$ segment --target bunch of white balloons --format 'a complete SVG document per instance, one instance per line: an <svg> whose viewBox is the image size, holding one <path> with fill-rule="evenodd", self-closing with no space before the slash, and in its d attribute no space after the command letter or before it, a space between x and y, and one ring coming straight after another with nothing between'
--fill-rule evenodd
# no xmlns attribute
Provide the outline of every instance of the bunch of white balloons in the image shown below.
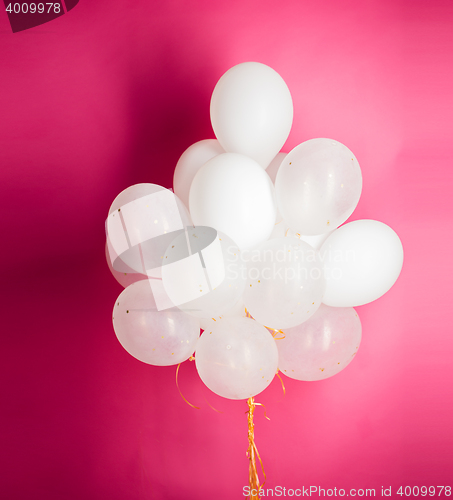
<svg viewBox="0 0 453 500"><path fill-rule="evenodd" d="M250 62L234 66L219 79L211 98L211 122L217 139L203 140L192 145L180 157L174 172L174 192L153 184L134 185L119 194L111 206L106 223L108 264L114 276L125 288L116 301L113 313L113 325L119 341L130 354L143 362L160 366L182 363L195 353L196 367L202 380L214 393L229 399L246 399L264 391L278 370L291 378L308 381L324 379L337 373L347 366L356 353L361 341L361 323L353 307L369 303L386 293L395 282L402 268L403 250L397 234L384 223L372 220L358 220L343 225L357 206L362 191L362 176L358 160L347 147L332 139L319 138L303 142L287 154L279 152L289 135L293 118L292 98L287 86L279 74L266 65Z"/></svg>

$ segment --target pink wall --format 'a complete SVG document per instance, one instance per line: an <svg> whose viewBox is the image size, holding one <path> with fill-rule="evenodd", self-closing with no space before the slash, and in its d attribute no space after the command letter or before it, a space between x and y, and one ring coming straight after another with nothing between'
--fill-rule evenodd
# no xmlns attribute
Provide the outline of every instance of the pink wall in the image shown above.
<svg viewBox="0 0 453 500"><path fill-rule="evenodd" d="M287 394L284 399L277 379L257 400L266 405L269 422L257 408L256 437L271 487L371 488L451 484L452 457L451 284L452 157L451 118L453 3L448 0L241 1L218 2L208 1L82 0L70 13L34 29L12 34L5 12L0 13L0 184L2 209L1 378L0 492L4 499L240 499L248 477L245 402L226 401L209 392L198 379L193 362L182 365L179 382L185 396L202 410L191 409L179 396L174 379L175 369L152 367L134 360L118 344L111 325L111 309L121 289L109 273L104 256L104 222L110 202L124 188L138 182L152 182L171 187L173 169L180 154L194 141L213 137L209 119L209 97L218 78L232 65L253 59L274 67L288 83L294 97L295 121L285 151L312 137L333 137L351 148L361 163L364 181L363 196L353 217L383 220L399 233L405 249L405 264L399 280L391 291L375 303L358 308L364 331L362 345L354 362L343 373L322 382L302 383L285 378ZM204 398L223 413L211 411Z"/></svg>

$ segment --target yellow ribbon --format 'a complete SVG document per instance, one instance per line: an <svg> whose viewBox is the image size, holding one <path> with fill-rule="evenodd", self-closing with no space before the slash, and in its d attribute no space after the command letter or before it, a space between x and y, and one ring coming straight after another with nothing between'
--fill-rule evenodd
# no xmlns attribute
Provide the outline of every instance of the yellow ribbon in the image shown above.
<svg viewBox="0 0 453 500"><path fill-rule="evenodd" d="M281 329L279 330L269 327L268 327L264 325L264 326L271 334L274 338L276 340L280 340L285 338L285 334ZM245 311L246 317L253 319L254 319L246 308L245 307Z"/></svg>
<svg viewBox="0 0 453 500"><path fill-rule="evenodd" d="M249 409L246 413L248 422L248 437L249 445L246 454L249 460L249 500L260 500L259 492L266 482L266 472L265 474L263 463L255 443L254 432L254 424L253 419L256 406L262 406L264 411L264 415L266 419L270 420L266 413L266 409L263 404L255 402L253 396L247 400ZM176 370L176 384L179 392L183 400L190 406L196 409L200 409L188 401L181 392L178 382L178 374L181 363L179 363ZM286 338L283 331L266 327L276 340ZM260 485L259 475L256 464L256 458L258 458L264 478L264 482ZM283 391L283 397L287 393L278 369L276 374L280 380ZM253 318L245 307L246 317ZM223 413L213 408L205 398L208 405L216 412ZM192 356L188 359L192 361L196 359ZM284 335L277 338L278 334Z"/></svg>
<svg viewBox="0 0 453 500"><path fill-rule="evenodd" d="M281 330L274 329L265 326L265 327L271 334L274 338L276 340L280 340L285 338L285 333Z"/></svg>
<svg viewBox="0 0 453 500"><path fill-rule="evenodd" d="M200 409L201 408L197 407L189 402L184 396L179 388L178 379L179 370L181 363L179 363L176 370L176 384L179 392L183 400L190 406L196 409ZM223 413L212 406L204 396L204 398L209 407L213 410L219 413ZM190 356L188 361L194 361L196 357Z"/></svg>
<svg viewBox="0 0 453 500"><path fill-rule="evenodd" d="M279 378L282 386L283 394L283 398L286 394L286 390L282 379L279 373L279 369L277 368L276 376Z"/></svg>
<svg viewBox="0 0 453 500"><path fill-rule="evenodd" d="M265 406L255 402L253 396L247 400L249 408L247 412L248 426L248 434L249 446L246 454L249 459L249 492L250 490L249 500L260 500L259 491L264 485L266 481L266 476L263 464L255 443L254 436L254 425L253 418L256 405ZM262 472L265 479L260 487L259 477L256 465L256 457L257 457L261 465ZM269 418L265 415L268 420Z"/></svg>
<svg viewBox="0 0 453 500"><path fill-rule="evenodd" d="M178 375L181 363L180 362L177 366L176 373L176 385L180 394L182 398L187 404L193 408L197 409L201 409L198 407L197 407L189 402L184 396L181 391L179 387L178 380ZM191 358L188 359L192 360L192 355Z"/></svg>
<svg viewBox="0 0 453 500"><path fill-rule="evenodd" d="M210 404L206 398L205 396L204 398L206 402L210 408L218 413L221 413L222 415L223 412L216 409Z"/></svg>

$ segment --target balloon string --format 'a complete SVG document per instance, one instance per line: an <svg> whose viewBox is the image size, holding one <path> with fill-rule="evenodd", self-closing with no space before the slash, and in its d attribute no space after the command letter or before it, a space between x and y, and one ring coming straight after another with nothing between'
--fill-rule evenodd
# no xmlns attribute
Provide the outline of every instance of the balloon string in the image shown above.
<svg viewBox="0 0 453 500"><path fill-rule="evenodd" d="M197 409L201 409L198 407L197 407L189 402L184 396L181 391L179 387L178 380L178 375L181 363L179 363L176 370L176 385L180 394L182 398L187 404L193 408Z"/></svg>
<svg viewBox="0 0 453 500"><path fill-rule="evenodd" d="M271 334L274 338L276 340L280 340L285 338L285 334L282 330L278 330L273 328L268 327L264 325L264 326ZM253 319L254 319L246 308L245 307L245 311L246 317Z"/></svg>
<svg viewBox="0 0 453 500"><path fill-rule="evenodd" d="M271 334L274 338L276 340L280 340L284 339L286 335L285 334L282 330L273 329L265 326L265 327Z"/></svg>
<svg viewBox="0 0 453 500"><path fill-rule="evenodd" d="M289 236L288 235L288 231L289 233L290 228L288 228L285 233L285 237ZM301 238L301 234L299 233L295 233L300 240Z"/></svg>
<svg viewBox="0 0 453 500"><path fill-rule="evenodd" d="M179 392L183 400L190 406L196 409L200 409L201 408L197 407L189 402L184 396L179 388L178 379L179 370L181 363L179 363L176 370L176 384ZM223 413L223 412L216 409L211 405L205 397L204 398L209 407L213 410L219 413ZM196 357L190 356L188 361L194 361Z"/></svg>
<svg viewBox="0 0 453 500"><path fill-rule="evenodd" d="M246 454L249 459L249 500L260 500L259 491L264 485L266 481L266 476L261 458L256 446L254 438L254 425L253 418L256 405L265 406L255 402L253 396L247 400L249 408L247 412L248 426L248 434L249 446ZM256 465L256 457L259 460L264 478L264 480L261 486L260 485L259 477Z"/></svg>
<svg viewBox="0 0 453 500"><path fill-rule="evenodd" d="M223 412L216 409L210 404L206 398L205 396L204 398L206 402L210 408L218 413L221 413L222 415Z"/></svg>
<svg viewBox="0 0 453 500"><path fill-rule="evenodd" d="M283 398L286 394L286 391L285 386L281 377L279 373L279 369L277 368L276 376L277 374L277 376L280 380L282 386L283 394Z"/></svg>

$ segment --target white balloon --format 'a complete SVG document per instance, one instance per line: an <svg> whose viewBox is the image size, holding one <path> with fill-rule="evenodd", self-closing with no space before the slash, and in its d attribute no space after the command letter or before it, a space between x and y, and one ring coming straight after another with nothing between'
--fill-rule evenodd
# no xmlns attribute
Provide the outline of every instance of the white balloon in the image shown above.
<svg viewBox="0 0 453 500"><path fill-rule="evenodd" d="M360 319L353 308L334 308L322 304L316 313L307 321L293 328L284 330L285 337L276 341L279 354L279 368L285 375L296 380L311 381L326 379L340 372L352 361L360 345L362 329Z"/></svg>
<svg viewBox="0 0 453 500"><path fill-rule="evenodd" d="M314 235L323 234L334 229L347 220L354 210L359 200L362 188L362 177L360 167L353 153L344 145L331 139L312 139L297 146L286 156L278 171L275 183L277 203L282 216L289 226L299 233L306 235Z"/></svg>
<svg viewBox="0 0 453 500"><path fill-rule="evenodd" d="M284 144L289 134L293 118L293 105L291 95L285 82L275 70L263 64L255 62L247 62L235 66L230 69L220 78L212 94L210 111L213 130L222 147L228 152L239 153L250 157L257 161L265 169Z"/></svg>
<svg viewBox="0 0 453 500"><path fill-rule="evenodd" d="M349 307L363 305L378 299L392 287L399 275L403 265L403 247L398 235L388 226L384 223L372 220L358 220L344 225L332 233L324 243L320 250L320 254L325 264L326 290L323 301L327 305L339 307Z"/></svg>
<svg viewBox="0 0 453 500"><path fill-rule="evenodd" d="M276 210L274 190L269 177L263 169L252 159L242 155L233 153L226 153L217 156L206 163L195 175L190 191L189 200L190 210L195 226L209 226L228 235L241 249L250 247L266 240L272 232L276 219Z"/></svg>
<svg viewBox="0 0 453 500"><path fill-rule="evenodd" d="M175 194L180 198L187 208L189 207L189 192L192 181L195 175L202 165L214 157L225 152L218 141L214 139L202 140L193 144L187 149L184 152L179 159L175 168L173 180L173 186Z"/></svg>
<svg viewBox="0 0 453 500"><path fill-rule="evenodd" d="M217 232L211 228L197 226L190 229L187 234L180 234L169 246L164 256L162 271L162 281L167 294L180 309L189 314L201 318L207 318L218 317L233 307L242 296L245 285L245 270L242 262L239 248L227 235Z"/></svg>
<svg viewBox="0 0 453 500"><path fill-rule="evenodd" d="M270 333L260 324L249 318L230 318L220 320L210 329L203 332L197 344L195 356L196 367L201 379L210 390L223 397L230 399L247 399L256 395L264 390L271 382L277 370L278 358L278 353L275 341Z"/></svg>
<svg viewBox="0 0 453 500"><path fill-rule="evenodd" d="M319 252L306 243L295 238L284 237L272 239L247 252L243 252L243 258L247 265L247 280L243 298L245 306L255 320L267 327L275 329L289 328L302 323L315 313L321 303L325 288L325 281Z"/></svg>
<svg viewBox="0 0 453 500"><path fill-rule="evenodd" d="M177 364L188 359L194 351L196 343L199 337L200 329L199 320L178 310L157 311L150 284L148 280L136 282L128 287L119 295L113 310L113 324L118 340L127 352L140 361L157 366L165 366Z"/></svg>
<svg viewBox="0 0 453 500"><path fill-rule="evenodd" d="M108 253L111 264L115 271L128 273L133 272L158 278L160 269L162 256L169 244L175 237L178 231L184 231L185 227L192 226L191 218L185 206L173 192L159 185L143 183L131 186L120 193L113 202L110 208L106 223L106 229Z"/></svg>
<svg viewBox="0 0 453 500"><path fill-rule="evenodd" d="M149 197L154 201L154 197L152 195L168 196L170 192L177 206L179 216L182 220L182 225L192 225L189 213L186 207L181 202L181 200L165 187L159 185L148 183L140 183L128 187L116 196L109 209L109 214L113 214L123 207L135 201ZM155 210L159 210L159 214L164 218L163 224L175 223L172 218L175 214L168 212L172 206L161 207L155 202L151 208ZM155 198L156 202L160 196L156 196ZM164 210L168 210L167 214Z"/></svg>
<svg viewBox="0 0 453 500"><path fill-rule="evenodd" d="M278 170L282 162L287 155L287 153L285 153L279 152L274 158L266 169L266 170L274 185L275 181Z"/></svg>

